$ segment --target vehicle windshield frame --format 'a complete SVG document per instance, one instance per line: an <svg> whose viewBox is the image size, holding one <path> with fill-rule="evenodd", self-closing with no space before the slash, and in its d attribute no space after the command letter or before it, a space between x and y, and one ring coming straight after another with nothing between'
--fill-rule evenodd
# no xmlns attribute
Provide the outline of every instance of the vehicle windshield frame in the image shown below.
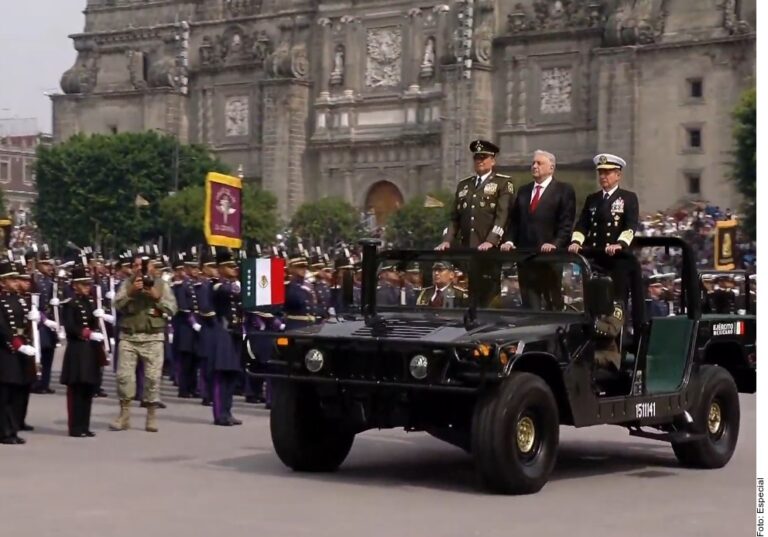
<svg viewBox="0 0 768 537"><path fill-rule="evenodd" d="M519 263L536 259L536 261L561 264L570 263L580 267L582 282L582 295L584 299L584 310L564 311L538 310L524 307L502 308L479 307L477 303L478 297L476 278L469 277L468 302L466 307L431 309L422 306L394 305L376 305L376 309L382 313L396 312L401 313L427 313L436 316L451 316L463 313L472 308L479 315L498 315L505 316L538 315L546 316L557 315L565 315L582 316L587 315L586 306L588 289L586 283L593 275L588 261L583 256L563 251L544 253L530 249L517 249L507 252L496 250L481 252L473 249L423 250L389 249L377 253L376 266L395 261L406 265L415 261L435 263L441 260L470 267L470 274L477 274L479 264Z"/></svg>

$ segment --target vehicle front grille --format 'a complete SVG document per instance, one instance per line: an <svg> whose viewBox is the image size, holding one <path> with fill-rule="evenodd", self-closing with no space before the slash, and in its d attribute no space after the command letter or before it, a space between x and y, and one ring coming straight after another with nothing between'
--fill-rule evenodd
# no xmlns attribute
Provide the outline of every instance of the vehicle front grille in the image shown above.
<svg viewBox="0 0 768 537"><path fill-rule="evenodd" d="M355 337L388 337L402 339L420 339L433 333L438 327L431 325L416 322L408 323L401 321L393 321L387 320L383 326L375 329L371 327L362 327L351 334Z"/></svg>

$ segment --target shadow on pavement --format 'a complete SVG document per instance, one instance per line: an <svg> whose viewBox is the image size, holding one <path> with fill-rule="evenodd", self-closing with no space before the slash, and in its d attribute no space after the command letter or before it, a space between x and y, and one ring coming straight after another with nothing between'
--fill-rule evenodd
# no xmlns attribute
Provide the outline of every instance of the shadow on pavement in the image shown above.
<svg viewBox="0 0 768 537"><path fill-rule="evenodd" d="M257 453L253 455L212 461L207 464L241 472L297 479L307 479L323 482L345 483L372 486L408 486L432 488L446 491L476 494L481 491L471 456L455 448L438 444L421 446L417 450L391 448L392 443L361 435L355 441L355 446L349 457L336 473L324 474L296 473L285 467L273 451ZM561 444L557 463L550 482L577 478L581 479L616 474L642 478L673 476L679 467L670 448L663 444L626 443L605 441L569 442Z"/></svg>

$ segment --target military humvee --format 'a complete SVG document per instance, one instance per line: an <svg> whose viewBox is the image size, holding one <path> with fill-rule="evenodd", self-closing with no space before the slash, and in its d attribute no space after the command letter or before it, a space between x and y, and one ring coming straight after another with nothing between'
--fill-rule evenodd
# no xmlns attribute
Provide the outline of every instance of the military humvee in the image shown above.
<svg viewBox="0 0 768 537"><path fill-rule="evenodd" d="M622 353L621 370L606 377L594 368L595 316L613 312L612 286L586 257L566 253L435 251L378 251L376 241L363 241L362 304L354 312L327 323L276 335L275 353L268 361L250 360L249 374L272 380L271 438L278 457L295 471L321 472L337 470L350 450L356 434L369 429L402 427L409 431L425 431L470 452L484 487L498 493L517 494L538 492L547 481L556 463L560 426L620 425L632 435L670 442L679 461L688 467L715 468L724 466L734 453L739 431L739 391L755 391L755 316L701 315L699 284L691 247L677 238L636 238L634 247L680 248L683 254L681 315L632 321L616 340ZM554 266L563 273L564 304L555 311L532 307L519 297L519 267ZM383 266L415 267L445 290L438 308L427 299L435 288L425 284L421 293L401 293L395 303L377 304L377 271ZM453 263L461 283L446 284L432 267ZM643 293L639 275L632 288Z"/></svg>

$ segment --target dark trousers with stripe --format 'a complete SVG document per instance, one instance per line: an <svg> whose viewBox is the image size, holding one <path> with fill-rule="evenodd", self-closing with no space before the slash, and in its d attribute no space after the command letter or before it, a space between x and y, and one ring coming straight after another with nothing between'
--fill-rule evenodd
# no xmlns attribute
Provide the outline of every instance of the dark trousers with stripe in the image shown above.
<svg viewBox="0 0 768 537"><path fill-rule="evenodd" d="M21 424L18 420L18 409L23 403L24 392L25 386L20 385L0 383L0 439L15 437L20 429Z"/></svg>
<svg viewBox="0 0 768 537"><path fill-rule="evenodd" d="M178 368L178 391L179 395L191 395L197 392L197 376L200 360L196 353L183 352L179 354L177 362Z"/></svg>
<svg viewBox="0 0 768 537"><path fill-rule="evenodd" d="M211 389L213 412L215 422L221 422L229 420L232 416L232 409L234 394L240 373L236 371L214 371L212 377L212 384Z"/></svg>
<svg viewBox="0 0 768 537"><path fill-rule="evenodd" d="M95 391L95 385L78 383L68 385L67 393L68 428L70 434L78 435L88 432L90 428L90 421L93 398Z"/></svg>

